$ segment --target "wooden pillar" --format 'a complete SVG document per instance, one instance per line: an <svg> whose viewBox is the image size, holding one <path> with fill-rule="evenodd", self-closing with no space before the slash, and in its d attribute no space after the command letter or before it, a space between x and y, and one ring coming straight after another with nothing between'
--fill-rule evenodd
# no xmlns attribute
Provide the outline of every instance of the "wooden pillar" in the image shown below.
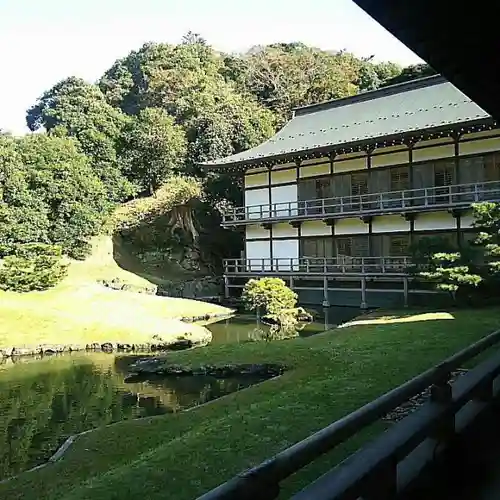
<svg viewBox="0 0 500 500"><path fill-rule="evenodd" d="M462 247L461 228L462 223L461 219L462 219L460 210L456 210L454 214L456 222L457 241L457 245L459 249Z"/></svg>
<svg viewBox="0 0 500 500"><path fill-rule="evenodd" d="M370 146L366 150L367 158L366 162L368 173L368 193L372 195L372 155L374 148ZM373 251L372 246L373 248L372 235L372 218L370 217L367 222L369 226L368 235L368 256L373 256Z"/></svg>
<svg viewBox="0 0 500 500"><path fill-rule="evenodd" d="M414 188L414 182L413 161L413 150L415 143L414 141L411 141L407 143L408 149L408 166L409 172L408 176L409 182L409 188L410 190Z"/></svg>
<svg viewBox="0 0 500 500"><path fill-rule="evenodd" d="M361 309L367 309L366 292L366 278L364 275L361 279L361 306L360 304Z"/></svg>
<svg viewBox="0 0 500 500"><path fill-rule="evenodd" d="M269 218L273 218L272 201L272 181L271 177L272 167L271 165L268 169L268 186L269 208ZM274 268L273 263L273 233L272 224L269 224L268 230L269 230L269 238L270 251L269 249L270 264L271 272Z"/></svg>
<svg viewBox="0 0 500 500"><path fill-rule="evenodd" d="M459 132L457 132L452 134L452 138L454 139L454 162L455 178L455 182L456 184L460 184L460 179L461 175L460 174L460 166L459 147L459 143L461 135Z"/></svg>
<svg viewBox="0 0 500 500"><path fill-rule="evenodd" d="M330 306L328 294L328 280L327 276L324 276L323 281L323 301L322 306L326 308Z"/></svg>

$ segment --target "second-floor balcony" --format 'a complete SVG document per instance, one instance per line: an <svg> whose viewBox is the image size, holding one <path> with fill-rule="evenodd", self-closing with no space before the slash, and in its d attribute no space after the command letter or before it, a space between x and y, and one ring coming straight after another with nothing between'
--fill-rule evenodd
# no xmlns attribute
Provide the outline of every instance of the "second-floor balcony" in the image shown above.
<svg viewBox="0 0 500 500"><path fill-rule="evenodd" d="M411 263L410 258L405 256L385 257L363 257L338 256L334 257L311 257L289 258L266 258L224 259L224 274L228 276L283 275L301 276L305 277L312 276L406 276Z"/></svg>
<svg viewBox="0 0 500 500"><path fill-rule="evenodd" d="M223 214L223 225L229 226L246 224L311 220L318 220L402 213L411 213L459 208L466 208L475 203L486 201L500 201L500 181L491 181L403 190L307 200L275 203L232 208Z"/></svg>

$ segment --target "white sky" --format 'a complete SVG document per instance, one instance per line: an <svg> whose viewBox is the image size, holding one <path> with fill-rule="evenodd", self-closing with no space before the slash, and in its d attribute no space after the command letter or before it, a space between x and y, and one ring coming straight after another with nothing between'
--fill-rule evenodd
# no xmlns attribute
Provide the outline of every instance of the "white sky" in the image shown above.
<svg viewBox="0 0 500 500"><path fill-rule="evenodd" d="M324 49L338 50L345 49L359 56L375 56L376 60L391 60L404 65L418 63L420 59L354 4L352 0L75 0L0 0L0 45L2 49L2 76L0 80L0 128L17 133L26 132L25 113L40 94L65 77L75 75L93 82L118 58L148 41L177 43L190 30L200 34L216 49L226 51L243 51L257 44L298 41Z"/></svg>

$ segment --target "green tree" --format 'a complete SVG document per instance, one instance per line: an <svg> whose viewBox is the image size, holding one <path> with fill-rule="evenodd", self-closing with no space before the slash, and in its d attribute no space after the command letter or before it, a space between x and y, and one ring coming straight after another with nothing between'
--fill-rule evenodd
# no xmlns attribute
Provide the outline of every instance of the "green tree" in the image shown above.
<svg viewBox="0 0 500 500"><path fill-rule="evenodd" d="M484 256L484 262L486 265L485 280L489 282L494 282L498 285L500 278L500 203L485 202L473 205L474 227L480 231L476 240L475 244L483 250Z"/></svg>
<svg viewBox="0 0 500 500"><path fill-rule="evenodd" d="M29 174L25 166L21 155L18 150L18 140L13 138L0 137L0 245L15 243L26 243L36 241L46 243L50 241L49 232L50 228L49 213L49 208L39 196L30 188L29 179Z"/></svg>
<svg viewBox="0 0 500 500"><path fill-rule="evenodd" d="M297 302L297 294L288 287L282 279L278 278L265 277L260 279L250 279L246 284L243 290L242 296L242 300L250 310L262 311L266 314L278 314L286 309L291 309L295 307Z"/></svg>
<svg viewBox="0 0 500 500"><path fill-rule="evenodd" d="M180 45L158 44L147 44L115 63L102 77L99 84L109 103L122 109L125 113L134 116L149 107L164 109L186 131L187 151L184 167L184 174L204 178L207 174L197 166L201 162L236 153L256 145L270 137L274 133L276 124L274 114L257 102L256 98L236 86L228 76L224 58L196 36L188 35ZM241 191L233 189L231 177L212 174L206 183L209 199L220 200L229 194L236 203L241 200Z"/></svg>
<svg viewBox="0 0 500 500"><path fill-rule="evenodd" d="M35 290L46 290L58 284L65 276L67 272L67 265L62 262L62 250L60 246L38 243L26 243L0 247L0 257L4 257L0 269L0 290L6 290L18 292L27 292Z"/></svg>
<svg viewBox="0 0 500 500"><path fill-rule="evenodd" d="M243 56L246 68L233 64L236 69L235 80L243 83L243 89L255 95L260 102L278 114L281 124L290 117L291 110L295 107L347 96L356 93L361 61L348 52L329 52L307 46L301 43L275 44L263 47L255 47ZM230 60L225 64L231 64Z"/></svg>
<svg viewBox="0 0 500 500"><path fill-rule="evenodd" d="M435 70L427 64L424 63L422 64L411 65L406 67L398 74L394 76L387 79L383 82L381 86L387 86L401 83L424 77L431 76L437 74Z"/></svg>
<svg viewBox="0 0 500 500"><path fill-rule="evenodd" d="M182 170L186 152L186 140L184 130L174 123L174 119L161 109L155 108L145 108L130 123L124 132L123 157L128 166L128 175L141 189L151 195L155 193L162 184L169 176Z"/></svg>
<svg viewBox="0 0 500 500"><path fill-rule="evenodd" d="M449 253L440 252L432 254L427 266L428 270L419 272L419 276L425 280L434 284L437 290L449 292L455 301L459 289L465 289L478 286L482 281L482 277L472 271L470 264L461 252Z"/></svg>
<svg viewBox="0 0 500 500"><path fill-rule="evenodd" d="M44 93L28 111L26 119L29 128L34 131L44 128L49 134L61 136L68 135L77 139L80 150L88 156L95 172L104 183L107 189L109 198L114 201L120 201L130 196L134 191L133 187L127 180L118 161L116 152L121 140L122 131L128 121L127 116L107 102L105 96L96 85L90 84L76 77L70 77L63 80Z"/></svg>
<svg viewBox="0 0 500 500"><path fill-rule="evenodd" d="M357 83L360 92L366 91L375 90L384 85L389 80L401 74L402 69L397 63L387 62L375 63L372 61L373 57L369 57L362 60L359 72L359 77Z"/></svg>
<svg viewBox="0 0 500 500"><path fill-rule="evenodd" d="M15 139L0 140L0 244L5 245L36 242L49 243L60 245L64 252L74 257L82 257L88 249L88 240L101 229L104 219L111 209L103 183L95 174L87 157L78 150L78 145L73 139L50 136L43 134L35 134Z"/></svg>

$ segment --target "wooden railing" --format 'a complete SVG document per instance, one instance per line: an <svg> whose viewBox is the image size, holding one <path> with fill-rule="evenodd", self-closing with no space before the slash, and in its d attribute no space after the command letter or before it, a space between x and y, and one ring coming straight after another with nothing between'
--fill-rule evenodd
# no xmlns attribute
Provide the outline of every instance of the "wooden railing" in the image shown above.
<svg viewBox="0 0 500 500"><path fill-rule="evenodd" d="M417 410L401 420L338 466L315 481L292 498L296 500L354 500L361 497L365 500L380 499L389 500L394 499L410 485L454 442L455 438L467 430L484 411L490 409L498 398L498 389L495 383L500 374L500 352L496 351L491 357L460 377L454 383L450 383L452 373L484 351L500 341L500 329L418 376L253 468L244 472L199 498L199 500L246 500L255 499L270 500L279 497L280 483L324 454L332 450L416 395L431 387L431 398Z"/></svg>
<svg viewBox="0 0 500 500"><path fill-rule="evenodd" d="M349 274L362 275L405 275L410 264L410 257L356 257L340 256L342 257L324 258L303 257L299 258L278 258L224 259L224 274L228 275L268 273L302 275L345 275Z"/></svg>
<svg viewBox="0 0 500 500"><path fill-rule="evenodd" d="M500 181L474 183L386 192L380 193L307 200L238 207L227 210L223 215L223 224L230 225L251 223L257 221L267 221L283 220L281 221L338 218L356 215L372 215L412 211L420 211L469 206L473 203L484 201L500 201Z"/></svg>

